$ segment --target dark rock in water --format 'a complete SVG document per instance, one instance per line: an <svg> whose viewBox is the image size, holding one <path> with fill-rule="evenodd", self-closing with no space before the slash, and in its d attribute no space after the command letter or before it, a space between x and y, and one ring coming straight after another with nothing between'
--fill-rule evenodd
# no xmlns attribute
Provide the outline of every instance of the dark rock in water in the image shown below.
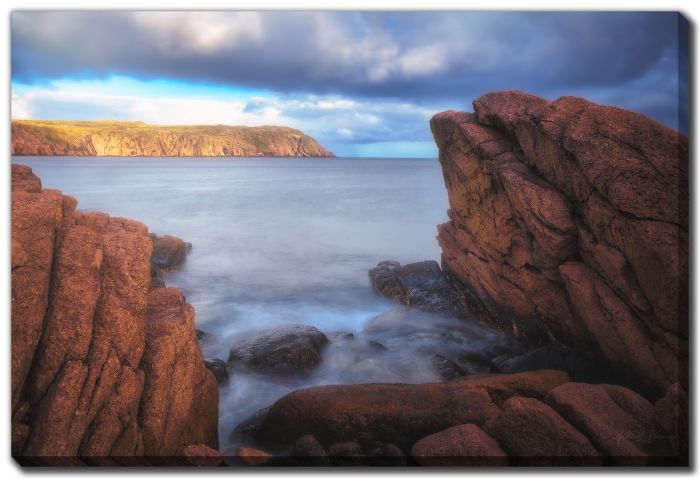
<svg viewBox="0 0 700 478"><path fill-rule="evenodd" d="M466 372L459 365L439 354L436 354L431 357L431 362L437 370L443 380L447 381L466 375Z"/></svg>
<svg viewBox="0 0 700 478"><path fill-rule="evenodd" d="M270 409L270 407L266 407L257 411L236 426L232 432L229 438L232 441L242 443L253 444L256 442L252 435L255 430L262 424Z"/></svg>
<svg viewBox="0 0 700 478"><path fill-rule="evenodd" d="M366 464L363 455L360 445L354 441L349 441L345 442L338 442L331 445L328 450L328 454L331 462L334 466L357 466Z"/></svg>
<svg viewBox="0 0 700 478"><path fill-rule="evenodd" d="M368 453L369 457L368 464L375 466L406 466L406 457L402 450L397 446L395 444L389 443L373 449Z"/></svg>
<svg viewBox="0 0 700 478"><path fill-rule="evenodd" d="M320 350L328 341L327 337L315 327L309 326L290 326L266 332L249 338L237 344L231 349L228 360L229 364L241 363L248 368L263 373L282 376L305 374L311 371L321 360Z"/></svg>
<svg viewBox="0 0 700 478"><path fill-rule="evenodd" d="M178 267L184 262L187 254L191 249L191 245L174 236L166 235L161 237L151 236L153 243L153 249L151 257L152 264L156 267L161 269L168 270Z"/></svg>
<svg viewBox="0 0 700 478"><path fill-rule="evenodd" d="M305 466L330 466L330 461L328 455L323 447L313 435L308 434L299 438L294 444L291 454L295 459L298 464Z"/></svg>
<svg viewBox="0 0 700 478"><path fill-rule="evenodd" d="M205 360L204 363L205 367L211 371L214 375L218 384L221 384L229 379L229 374L226 362L220 359L215 359L211 360Z"/></svg>
<svg viewBox="0 0 700 478"><path fill-rule="evenodd" d="M395 261L386 261L380 263L368 272L373 288L383 295L397 300L405 305L422 309L427 311L450 315L466 315L467 307L464 296L448 283L436 261L426 261L408 264L404 266Z"/></svg>
<svg viewBox="0 0 700 478"><path fill-rule="evenodd" d="M199 329L196 329L196 336L199 341L206 339L209 337L209 334Z"/></svg>
<svg viewBox="0 0 700 478"><path fill-rule="evenodd" d="M355 339L355 335L353 333L347 332L334 332L336 333L332 334L331 339L336 340L351 340Z"/></svg>
<svg viewBox="0 0 700 478"><path fill-rule="evenodd" d="M497 372L504 373L512 373L543 369L555 369L567 371L574 381L594 382L609 381L611 374L609 368L591 360L571 348L561 344L555 343L516 355L504 355L494 358L492 362Z"/></svg>

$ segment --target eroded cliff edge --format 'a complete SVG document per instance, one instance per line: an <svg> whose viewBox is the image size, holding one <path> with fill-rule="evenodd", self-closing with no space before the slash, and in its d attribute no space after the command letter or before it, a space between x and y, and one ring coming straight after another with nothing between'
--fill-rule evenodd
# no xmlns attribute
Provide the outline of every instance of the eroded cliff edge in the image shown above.
<svg viewBox="0 0 700 478"><path fill-rule="evenodd" d="M175 464L171 461L138 457L180 457L189 444L218 448L218 388L214 376L206 369L195 333L193 308L177 288L151 289L151 241L145 224L96 212L82 213L76 210L77 200L56 190L42 189L40 181L27 166L12 165L12 371L11 388L12 424L12 454L20 463L45 465L108 464Z"/></svg>
<svg viewBox="0 0 700 478"><path fill-rule="evenodd" d="M636 389L658 397L672 384L679 381L687 390L688 367L688 138L639 114L595 104L579 98L565 97L553 102L519 92L490 93L474 101L474 114L447 110L430 120L450 201L449 221L438 227L444 270L459 283L483 314L534 345L556 339L590 355L602 356Z"/></svg>
<svg viewBox="0 0 700 478"><path fill-rule="evenodd" d="M217 125L165 126L147 124L140 122L116 121L66 121L14 120L12 124L12 138L11 147L12 155L61 156L171 156L214 157L231 156L240 157L263 156L306 157L334 157L333 153L321 146L314 138L292 128L273 126L250 127Z"/></svg>

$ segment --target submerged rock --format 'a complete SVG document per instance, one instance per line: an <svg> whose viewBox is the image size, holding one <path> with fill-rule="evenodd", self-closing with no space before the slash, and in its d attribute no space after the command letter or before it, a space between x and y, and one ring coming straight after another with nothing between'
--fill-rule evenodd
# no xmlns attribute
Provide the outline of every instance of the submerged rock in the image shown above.
<svg viewBox="0 0 700 478"><path fill-rule="evenodd" d="M249 369L268 374L282 376L290 376L307 374L318 365L321 359L321 351L328 341L327 337L315 327L295 325L281 328L261 333L243 340L235 345L231 350L228 360L230 365L241 364Z"/></svg>
<svg viewBox="0 0 700 478"><path fill-rule="evenodd" d="M229 374L227 364L223 360L219 359L214 359L212 360L205 360L204 364L207 369L212 372L218 384L221 384L225 382L229 379Z"/></svg>
<svg viewBox="0 0 700 478"><path fill-rule="evenodd" d="M466 311L466 303L463 296L447 282L438 264L434 261L426 261L408 264L404 266L395 261L386 261L380 263L368 272L374 289L383 295L396 300L407 306L416 307L429 312L434 312L449 315L464 315Z"/></svg>

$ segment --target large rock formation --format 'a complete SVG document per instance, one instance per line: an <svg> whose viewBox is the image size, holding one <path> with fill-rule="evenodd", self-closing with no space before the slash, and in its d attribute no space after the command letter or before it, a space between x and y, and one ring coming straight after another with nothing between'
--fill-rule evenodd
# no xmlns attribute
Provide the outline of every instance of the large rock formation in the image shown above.
<svg viewBox="0 0 700 478"><path fill-rule="evenodd" d="M461 285L480 313L533 344L538 346L554 338L590 356L603 356L631 387L657 398L672 384L679 381L687 390L688 324L688 145L687 138L641 115L571 97L552 102L519 92L490 93L474 101L475 114L450 111L438 114L431 121L450 201L449 222L438 226L444 270Z"/></svg>
<svg viewBox="0 0 700 478"><path fill-rule="evenodd" d="M205 367L194 329L194 310L175 288L150 289L151 240L144 224L98 212L82 213L75 210L77 200L56 190L43 190L39 180L27 166L12 165L12 368L11 391L13 456L23 464L140 464L153 463L137 457L178 457L189 444L218 448L218 388L214 377Z"/></svg>
<svg viewBox="0 0 700 478"><path fill-rule="evenodd" d="M112 121L58 121L16 120L12 122L12 136L11 147L12 155L25 155L48 156L58 155L73 156L273 156L333 157L333 153L322 147L315 139L295 129L275 126L250 127L217 125L213 126L166 126L150 125L140 122Z"/></svg>

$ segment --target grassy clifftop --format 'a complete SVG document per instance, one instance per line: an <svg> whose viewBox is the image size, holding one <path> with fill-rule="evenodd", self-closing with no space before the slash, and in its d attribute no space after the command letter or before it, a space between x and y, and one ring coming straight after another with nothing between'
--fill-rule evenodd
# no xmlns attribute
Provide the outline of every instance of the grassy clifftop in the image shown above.
<svg viewBox="0 0 700 478"><path fill-rule="evenodd" d="M47 156L57 155L92 156L281 156L332 157L333 153L324 148L313 138L300 131L291 128L275 126L247 127L243 126L203 125L162 126L130 121L72 121L16 120L12 122L12 154Z"/></svg>

